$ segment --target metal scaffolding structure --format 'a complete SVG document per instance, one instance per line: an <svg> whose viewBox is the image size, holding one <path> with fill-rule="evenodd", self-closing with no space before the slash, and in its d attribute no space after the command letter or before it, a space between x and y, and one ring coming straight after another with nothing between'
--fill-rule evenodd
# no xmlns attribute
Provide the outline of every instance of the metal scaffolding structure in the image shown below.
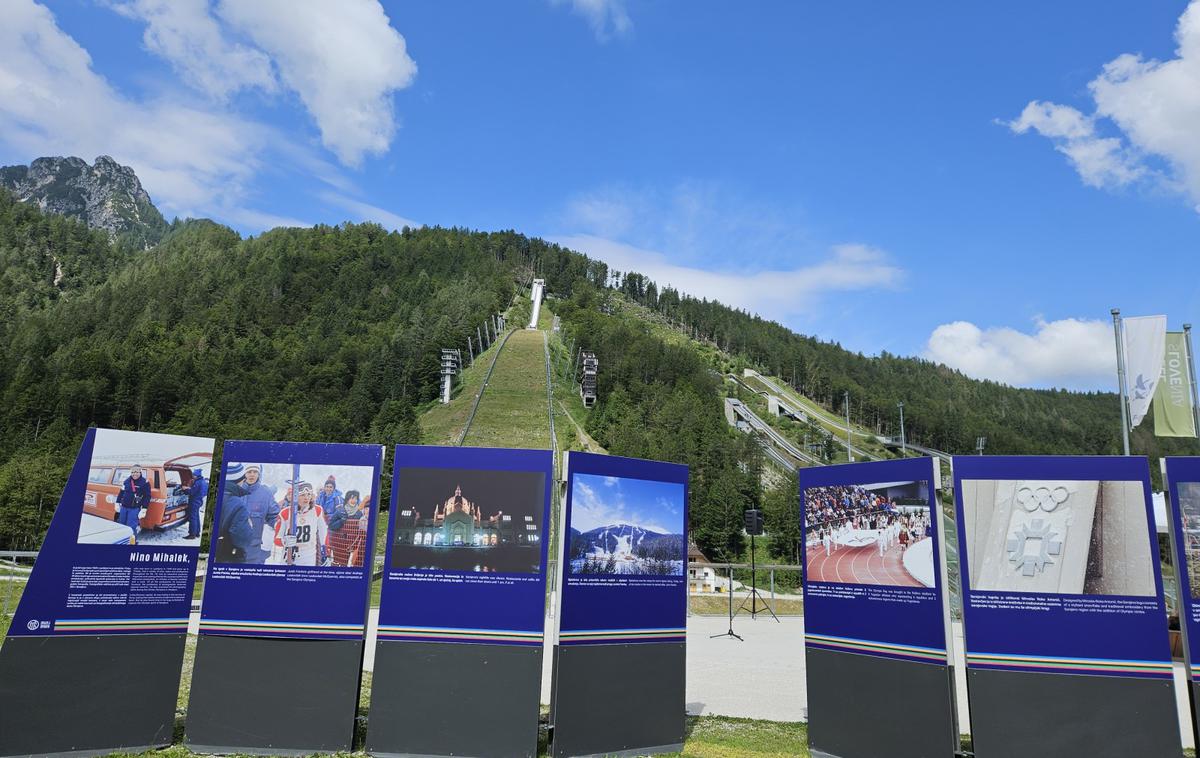
<svg viewBox="0 0 1200 758"><path fill-rule="evenodd" d="M461 351L457 349L450 349L442 348L441 353L441 369L442 385L441 402L447 405L450 401L454 378L462 369Z"/></svg>

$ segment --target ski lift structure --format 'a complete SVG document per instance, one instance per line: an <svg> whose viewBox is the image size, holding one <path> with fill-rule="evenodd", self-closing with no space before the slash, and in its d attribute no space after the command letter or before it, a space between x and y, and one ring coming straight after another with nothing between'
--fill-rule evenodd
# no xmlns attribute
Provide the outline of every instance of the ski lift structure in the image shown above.
<svg viewBox="0 0 1200 758"><path fill-rule="evenodd" d="M580 393L585 407L590 408L594 406L597 396L597 384L598 362L594 352L584 351L581 355L582 373L580 381Z"/></svg>
<svg viewBox="0 0 1200 758"><path fill-rule="evenodd" d="M441 351L441 370L442 386L441 401L444 405L449 403L455 376L461 372L462 366L461 351L457 349L443 349Z"/></svg>

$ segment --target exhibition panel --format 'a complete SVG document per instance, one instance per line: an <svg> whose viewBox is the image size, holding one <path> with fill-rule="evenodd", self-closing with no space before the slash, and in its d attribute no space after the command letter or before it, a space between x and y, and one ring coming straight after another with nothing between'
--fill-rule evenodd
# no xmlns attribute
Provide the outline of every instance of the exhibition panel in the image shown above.
<svg viewBox="0 0 1200 758"><path fill-rule="evenodd" d="M351 749L373 561L373 539L383 447L367 445L282 442L227 441L223 449L223 463L207 571L185 737L186 745L199 752L305 753Z"/></svg>
<svg viewBox="0 0 1200 758"><path fill-rule="evenodd" d="M1196 671L1200 663L1200 548L1200 457L1170 457L1162 460L1164 486L1170 506L1173 553L1179 600L1178 614L1186 664L1193 734L1200 734L1200 672Z"/></svg>
<svg viewBox="0 0 1200 758"><path fill-rule="evenodd" d="M686 569L688 536L688 467L676 464L574 452L566 454L566 502L560 530L560 560L558 603L559 630L555 649L551 719L554 731L551 748L554 756L634 754L680 750L684 738L685 716L684 688L685 680ZM594 676L597 671L621 672L612 678Z"/></svg>
<svg viewBox="0 0 1200 758"><path fill-rule="evenodd" d="M170 743L199 546L199 529L214 445L214 439L103 429L88 429L0 653L0 755L95 754L146 749Z"/></svg>
<svg viewBox="0 0 1200 758"><path fill-rule="evenodd" d="M401 446L396 449L385 566L383 573L367 750L378 755L535 756L537 748L553 460L550 450Z"/></svg>
<svg viewBox="0 0 1200 758"><path fill-rule="evenodd" d="M1165 607L1146 458L1136 457L971 457L954 458L956 504L971 726L976 756L1089 754L1093 756L1176 755L1181 753Z"/></svg>
<svg viewBox="0 0 1200 758"><path fill-rule="evenodd" d="M958 733L953 704L954 682L949 653L949 613L937 460L930 457L799 469L798 475L803 541L806 666L809 709L809 739L814 755L842 758L953 756L958 750ZM863 681L871 681L872 701L904 707L860 708Z"/></svg>

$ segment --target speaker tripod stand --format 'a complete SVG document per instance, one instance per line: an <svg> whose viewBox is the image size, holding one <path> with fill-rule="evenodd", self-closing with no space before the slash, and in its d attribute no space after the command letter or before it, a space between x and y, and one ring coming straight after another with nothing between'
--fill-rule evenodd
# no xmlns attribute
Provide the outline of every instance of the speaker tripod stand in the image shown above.
<svg viewBox="0 0 1200 758"><path fill-rule="evenodd" d="M732 586L733 582L732 575L732 566L727 564L728 580L727 592L729 600L729 612L728 617L729 623L729 627L726 632L710 636L710 638L716 638L725 637L734 638L741 642L745 640L733 631L733 619L734 615Z"/></svg>
<svg viewBox="0 0 1200 758"><path fill-rule="evenodd" d="M777 623L781 623L777 616L766 600L757 589L756 582L756 568L754 542L755 535L752 531L750 535L751 543L751 592L743 601L739 607L738 613L745 609L747 602L750 602L750 610L751 620L756 619L757 615L764 612L756 607L759 600L765 609Z"/></svg>

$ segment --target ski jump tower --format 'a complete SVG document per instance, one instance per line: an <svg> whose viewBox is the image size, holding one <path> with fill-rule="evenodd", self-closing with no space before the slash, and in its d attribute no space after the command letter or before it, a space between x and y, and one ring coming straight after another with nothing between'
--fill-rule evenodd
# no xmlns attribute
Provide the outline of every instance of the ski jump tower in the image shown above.
<svg viewBox="0 0 1200 758"><path fill-rule="evenodd" d="M532 313L530 322L526 329L536 329L538 324L540 309L545 287L545 279L534 279L531 292L532 308Z"/></svg>
<svg viewBox="0 0 1200 758"><path fill-rule="evenodd" d="M442 404L449 404L451 397L451 392L455 376L461 371L462 365L461 352L457 349L441 349L441 367L442 389L441 400Z"/></svg>

